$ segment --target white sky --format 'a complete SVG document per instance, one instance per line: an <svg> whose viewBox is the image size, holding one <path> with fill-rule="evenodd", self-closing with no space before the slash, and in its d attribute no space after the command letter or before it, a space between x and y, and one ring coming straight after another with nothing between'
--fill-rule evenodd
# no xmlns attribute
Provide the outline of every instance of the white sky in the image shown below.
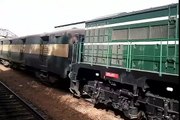
<svg viewBox="0 0 180 120"><path fill-rule="evenodd" d="M47 32L56 30L54 29L54 25L55 26L68 23L86 20L92 19L101 16L117 13L123 12L127 12L139 10L153 7L165 5L173 3L178 3L178 0L0 0L0 28L8 29L13 32L19 36Z"/></svg>

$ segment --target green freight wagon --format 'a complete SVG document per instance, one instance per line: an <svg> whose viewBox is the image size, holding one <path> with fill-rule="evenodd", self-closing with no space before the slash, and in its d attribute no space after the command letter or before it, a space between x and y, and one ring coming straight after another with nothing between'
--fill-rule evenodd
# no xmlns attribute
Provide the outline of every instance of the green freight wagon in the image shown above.
<svg viewBox="0 0 180 120"><path fill-rule="evenodd" d="M123 111L125 115L131 119L141 117L152 119L165 119L163 118L175 119L179 119L179 94L178 90L179 80L179 13L179 4L171 4L169 5L126 13L121 13L116 15L90 20L85 22L86 26L85 40L73 45L77 49L74 64L72 64L71 71L69 75L71 79L71 85L70 89L75 95L79 96L86 94L91 97L95 104L101 103L112 106L116 109Z"/></svg>

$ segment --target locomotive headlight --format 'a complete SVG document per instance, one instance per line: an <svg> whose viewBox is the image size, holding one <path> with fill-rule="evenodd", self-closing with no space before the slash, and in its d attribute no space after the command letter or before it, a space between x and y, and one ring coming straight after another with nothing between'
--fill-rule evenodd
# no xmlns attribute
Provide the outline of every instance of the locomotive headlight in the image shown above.
<svg viewBox="0 0 180 120"><path fill-rule="evenodd" d="M171 87L166 87L166 90L172 92L173 90L173 88Z"/></svg>
<svg viewBox="0 0 180 120"><path fill-rule="evenodd" d="M99 73L95 73L96 76L99 76Z"/></svg>

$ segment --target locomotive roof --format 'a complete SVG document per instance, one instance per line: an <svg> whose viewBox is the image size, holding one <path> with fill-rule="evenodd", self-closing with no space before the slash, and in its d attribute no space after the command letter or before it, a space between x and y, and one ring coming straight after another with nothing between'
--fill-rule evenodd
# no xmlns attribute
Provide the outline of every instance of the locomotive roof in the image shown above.
<svg viewBox="0 0 180 120"><path fill-rule="evenodd" d="M179 4L177 3L172 3L174 4L165 5L163 6L150 8L136 11L128 12L124 12L116 14L112 14L107 16L104 16L90 20L87 20L86 23L91 22L99 21L103 20L112 19L125 16L131 15L135 14L148 12L153 11L164 9L168 8L170 6L176 6Z"/></svg>

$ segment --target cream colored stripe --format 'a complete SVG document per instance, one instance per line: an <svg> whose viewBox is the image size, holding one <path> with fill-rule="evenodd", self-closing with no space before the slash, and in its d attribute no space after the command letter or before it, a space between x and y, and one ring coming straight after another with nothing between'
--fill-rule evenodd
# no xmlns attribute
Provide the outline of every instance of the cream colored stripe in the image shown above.
<svg viewBox="0 0 180 120"><path fill-rule="evenodd" d="M68 57L69 49L69 44L51 44L50 46L52 47L49 47L53 49L52 55L53 54L55 56L64 57ZM49 55L51 55L50 51L48 54Z"/></svg>
<svg viewBox="0 0 180 120"><path fill-rule="evenodd" d="M5 51L19 52L22 51L25 53L30 54L34 54L38 55L41 54L49 56L54 55L52 56L64 57L68 57L69 49L69 44L49 44L42 46L44 45L36 44L30 44L22 45L18 44L16 45L1 45L3 46L2 50Z"/></svg>
<svg viewBox="0 0 180 120"><path fill-rule="evenodd" d="M17 44L19 45L9 45L11 46L10 49L11 52L20 52L20 50L21 50L23 45Z"/></svg>
<svg viewBox="0 0 180 120"><path fill-rule="evenodd" d="M3 45L2 51L8 51L9 49L9 45Z"/></svg>
<svg viewBox="0 0 180 120"><path fill-rule="evenodd" d="M31 54L40 54L40 44L27 44L29 45L24 45L24 53Z"/></svg>

